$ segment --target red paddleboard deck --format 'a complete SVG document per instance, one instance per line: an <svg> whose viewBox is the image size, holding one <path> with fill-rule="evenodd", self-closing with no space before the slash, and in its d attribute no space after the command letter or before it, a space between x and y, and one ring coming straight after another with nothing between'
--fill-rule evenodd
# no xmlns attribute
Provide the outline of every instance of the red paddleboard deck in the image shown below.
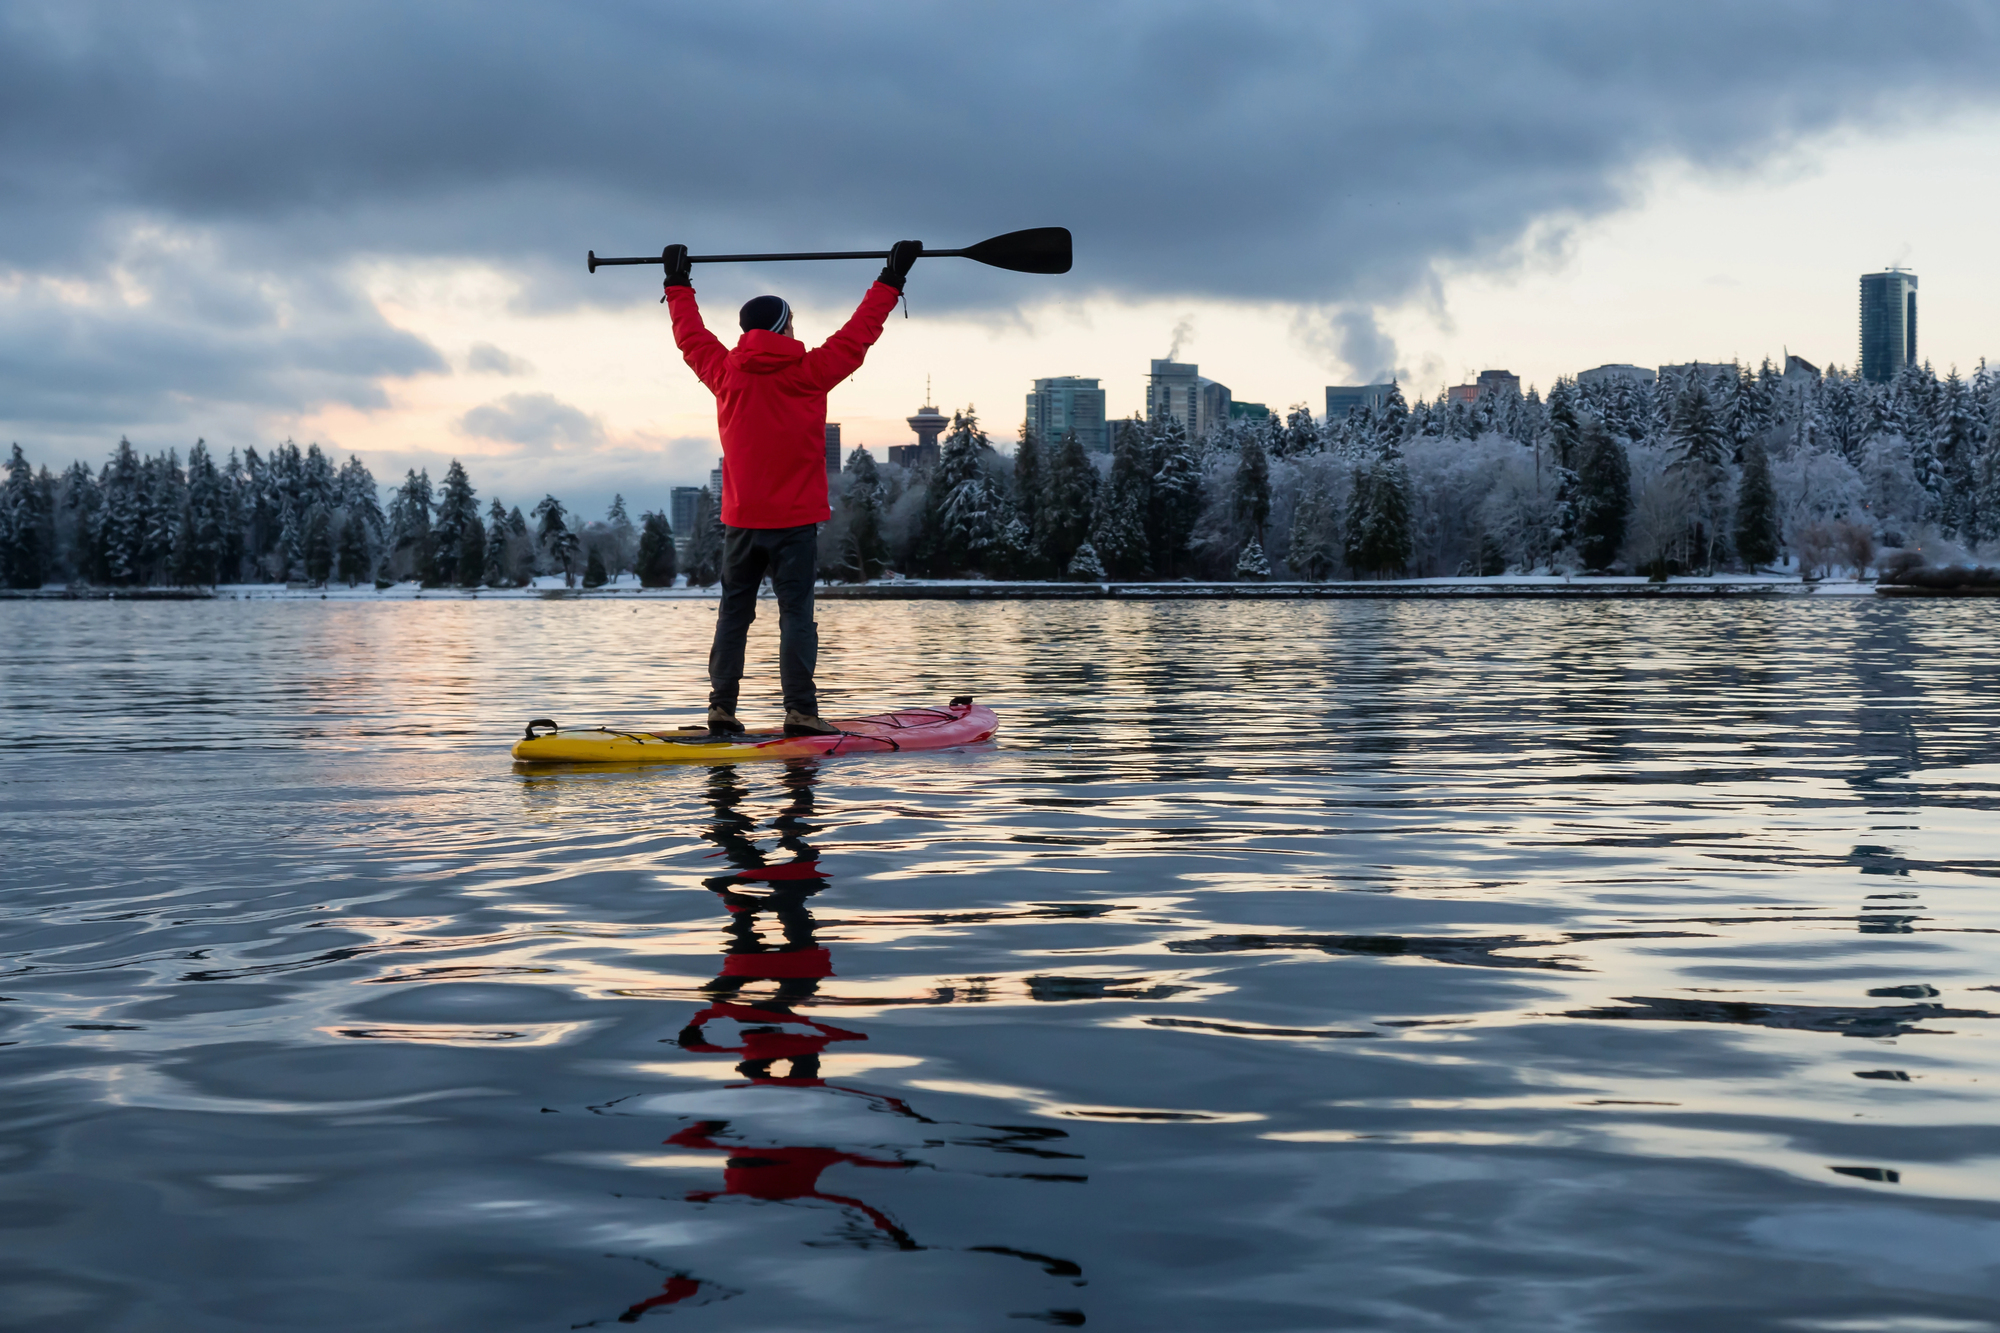
<svg viewBox="0 0 2000 1333"><path fill-rule="evenodd" d="M663 731L563 727L543 718L529 724L526 737L513 745L512 758L527 763L733 762L943 749L986 741L998 730L995 712L962 696L946 706L908 709L865 717L829 721L841 731L838 735L787 737L774 729L722 736L697 728Z"/></svg>

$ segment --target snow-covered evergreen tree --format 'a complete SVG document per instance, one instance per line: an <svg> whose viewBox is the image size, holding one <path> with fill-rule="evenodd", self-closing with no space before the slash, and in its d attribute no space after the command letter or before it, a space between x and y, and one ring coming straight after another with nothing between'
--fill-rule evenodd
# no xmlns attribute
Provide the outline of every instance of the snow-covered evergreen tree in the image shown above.
<svg viewBox="0 0 2000 1333"><path fill-rule="evenodd" d="M426 469L421 472L411 469L406 472L406 480L392 496L388 512L389 543L394 577L417 577L420 582L429 583L433 577L431 557L431 524L433 492Z"/></svg>
<svg viewBox="0 0 2000 1333"><path fill-rule="evenodd" d="M1579 466L1582 431L1577 412L1577 395L1575 381L1560 376L1553 385L1546 403L1548 437L1553 455L1559 466L1574 470Z"/></svg>
<svg viewBox="0 0 2000 1333"><path fill-rule="evenodd" d="M956 577L968 572L987 572L992 565L1002 528L1010 516L1003 497L988 471L987 458L994 453L974 414L969 410L954 413L952 426L942 445L938 464L931 478L918 548L920 561L931 577Z"/></svg>
<svg viewBox="0 0 2000 1333"><path fill-rule="evenodd" d="M1934 432L1934 451L1940 476L1939 523L1947 532L1969 537L1976 502L1976 470L1983 433L1976 419L1974 399L1954 367L1940 388L1937 405L1938 418Z"/></svg>
<svg viewBox="0 0 2000 1333"><path fill-rule="evenodd" d="M353 508L343 509L336 547L335 576L351 588L372 577L374 566L374 546L364 517Z"/></svg>
<svg viewBox="0 0 2000 1333"><path fill-rule="evenodd" d="M610 576L616 577L634 568L639 533L630 516L622 492L614 495L605 520L606 538L600 545Z"/></svg>
<svg viewBox="0 0 2000 1333"><path fill-rule="evenodd" d="M636 559L636 571L642 587L657 588L672 587L677 574L675 542L667 516L654 510L642 514Z"/></svg>
<svg viewBox="0 0 2000 1333"><path fill-rule="evenodd" d="M1151 568L1161 577L1176 577L1184 572L1191 554L1191 542L1204 502L1204 481L1199 455L1179 418L1165 413L1149 438L1148 535ZM1310 428L1311 418L1307 413L1306 424Z"/></svg>
<svg viewBox="0 0 2000 1333"><path fill-rule="evenodd" d="M1050 457L1047 482L1042 501L1036 512L1036 526L1031 535L1034 548L1048 565L1059 570L1069 568L1080 547L1089 540L1099 486L1099 473L1074 432L1066 432Z"/></svg>
<svg viewBox="0 0 2000 1333"><path fill-rule="evenodd" d="M1151 483L1146 466L1147 447L1141 428L1135 423L1118 430L1109 476L1098 494L1090 542L1104 568L1112 578L1135 578L1145 573L1150 554L1146 523Z"/></svg>
<svg viewBox="0 0 2000 1333"><path fill-rule="evenodd" d="M481 527L475 491L462 464L453 457L441 485L431 526L433 576L439 584L476 586L483 572L478 566L462 569L460 557L469 531Z"/></svg>
<svg viewBox="0 0 2000 1333"><path fill-rule="evenodd" d="M1695 372L1676 398L1670 430L1675 450L1675 464L1691 502L1689 551L1706 572L1712 572L1725 553L1728 443L1703 377Z"/></svg>
<svg viewBox="0 0 2000 1333"><path fill-rule="evenodd" d="M1341 561L1339 518L1327 480L1321 469L1311 468L1302 475L1290 529L1286 562L1296 576L1315 582L1329 578Z"/></svg>
<svg viewBox="0 0 2000 1333"><path fill-rule="evenodd" d="M1035 545L1031 536L1044 530L1039 514L1047 493L1049 480L1050 450L1034 431L1024 423L1014 455L1014 486L1016 514L1031 535L1030 546ZM1024 557L1031 565L1039 562L1039 555L1031 549ZM1031 569L1024 572L1034 575L1041 571Z"/></svg>
<svg viewBox="0 0 2000 1333"><path fill-rule="evenodd" d="M4 492L0 492L0 578L9 588L24 589L39 588L45 582L51 553L45 544L50 515L44 509L44 495L19 444L15 443L8 461Z"/></svg>
<svg viewBox="0 0 2000 1333"><path fill-rule="evenodd" d="M1269 461L1261 441L1252 433L1242 439L1232 489L1233 513L1261 546L1271 511L1272 502Z"/></svg>
<svg viewBox="0 0 2000 1333"><path fill-rule="evenodd" d="M143 563L145 520L143 492L143 466L129 439L121 438L98 483L103 500L98 532L102 566L110 582L126 586L138 580Z"/></svg>
<svg viewBox="0 0 2000 1333"><path fill-rule="evenodd" d="M1624 439L1615 437L1604 421L1590 416L1582 423L1578 448L1577 541L1585 569L1608 570L1617 557L1624 542L1631 497L1631 472Z"/></svg>
<svg viewBox="0 0 2000 1333"><path fill-rule="evenodd" d="M518 572L521 554L514 549L516 542L509 511L496 497L490 503L486 518L485 545L485 558L481 579L486 586L498 588L512 586L521 581Z"/></svg>
<svg viewBox="0 0 2000 1333"><path fill-rule="evenodd" d="M307 580L314 585L324 585L331 576L334 565L334 550L331 512L323 505L316 505L307 513L301 544L301 562Z"/></svg>
<svg viewBox="0 0 2000 1333"><path fill-rule="evenodd" d="M1254 538L1243 549L1237 561L1234 572L1238 579L1249 581L1262 581L1269 578L1271 571L1270 563L1261 543Z"/></svg>
<svg viewBox="0 0 2000 1333"><path fill-rule="evenodd" d="M1066 574L1072 579L1088 582L1102 582L1107 575L1092 543L1085 541L1076 550L1066 565Z"/></svg>
<svg viewBox="0 0 2000 1333"><path fill-rule="evenodd" d="M1753 573L1763 566L1775 562L1779 553L1779 528L1776 496L1767 453L1760 440L1753 435L1743 444L1743 456L1735 508L1735 538L1737 555Z"/></svg>
<svg viewBox="0 0 2000 1333"><path fill-rule="evenodd" d="M551 494L545 494L544 500L537 503L532 513L539 520L536 532L537 541L554 566L563 573L566 588L575 586L574 566L579 549L579 538L569 525L566 511L559 500Z"/></svg>
<svg viewBox="0 0 2000 1333"><path fill-rule="evenodd" d="M881 576L888 566L889 546L885 529L885 500L880 470L866 446L857 446L850 454L845 467L842 506L845 523L835 564L844 579L854 582L865 582Z"/></svg>
<svg viewBox="0 0 2000 1333"><path fill-rule="evenodd" d="M221 576L228 529L233 517L225 477L212 458L204 440L197 440L188 457L186 502L176 563L178 582L189 585L216 584Z"/></svg>

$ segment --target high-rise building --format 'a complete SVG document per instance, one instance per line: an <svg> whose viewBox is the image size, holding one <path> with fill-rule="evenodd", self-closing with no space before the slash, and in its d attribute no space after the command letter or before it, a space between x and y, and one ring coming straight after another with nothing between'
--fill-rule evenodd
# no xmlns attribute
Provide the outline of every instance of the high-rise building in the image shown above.
<svg viewBox="0 0 2000 1333"><path fill-rule="evenodd" d="M916 443L888 446L888 462L907 468L926 468L935 466L940 456L939 435L950 426L950 420L927 401L920 411L905 420L917 437Z"/></svg>
<svg viewBox="0 0 2000 1333"><path fill-rule="evenodd" d="M1343 419L1356 409L1366 406L1372 408L1379 407L1386 401L1393 386L1389 383L1352 386L1326 386L1326 417L1330 421Z"/></svg>
<svg viewBox="0 0 2000 1333"><path fill-rule="evenodd" d="M701 487L680 486L673 488L670 494L669 521L677 547L684 549L691 540L699 518Z"/></svg>
<svg viewBox="0 0 2000 1333"><path fill-rule="evenodd" d="M1446 400L1450 403L1458 403L1471 404L1476 402L1479 396L1480 390L1478 385L1474 383L1448 386L1446 390Z"/></svg>
<svg viewBox="0 0 2000 1333"><path fill-rule="evenodd" d="M1109 448L1106 420L1105 394L1098 379L1068 376L1035 379L1032 392L1027 395L1027 426L1046 447L1057 444L1066 432L1074 431L1085 451L1103 453Z"/></svg>
<svg viewBox="0 0 2000 1333"><path fill-rule="evenodd" d="M825 467L829 477L836 475L841 471L842 457L841 428L839 423L827 422L825 426Z"/></svg>
<svg viewBox="0 0 2000 1333"><path fill-rule="evenodd" d="M1883 272L1863 275L1860 280L1860 356L1862 379L1871 382L1886 382L1918 358L1917 327L1917 274L1893 267Z"/></svg>
<svg viewBox="0 0 2000 1333"><path fill-rule="evenodd" d="M717 504L721 503L724 485L724 468L722 459L718 459L716 467L712 469L709 475L708 486Z"/></svg>
<svg viewBox="0 0 2000 1333"><path fill-rule="evenodd" d="M1195 364L1176 362L1170 359L1152 359L1145 400L1145 416L1152 421L1170 415L1179 419L1193 438L1198 438L1202 430L1200 392L1201 377Z"/></svg>
<svg viewBox="0 0 2000 1333"><path fill-rule="evenodd" d="M1626 363L1611 363L1580 372L1575 376L1580 385L1595 388L1609 388L1617 382L1622 381L1634 384L1653 383L1658 379L1657 372L1652 369Z"/></svg>
<svg viewBox="0 0 2000 1333"><path fill-rule="evenodd" d="M1212 431L1228 422L1232 415L1233 396L1228 387L1206 377L1200 377L1198 381L1197 391L1199 432L1191 428L1190 435L1195 436Z"/></svg>
<svg viewBox="0 0 2000 1333"><path fill-rule="evenodd" d="M1272 415L1270 410L1266 404L1232 399L1229 410L1229 417L1231 421L1244 419L1261 421L1266 420Z"/></svg>

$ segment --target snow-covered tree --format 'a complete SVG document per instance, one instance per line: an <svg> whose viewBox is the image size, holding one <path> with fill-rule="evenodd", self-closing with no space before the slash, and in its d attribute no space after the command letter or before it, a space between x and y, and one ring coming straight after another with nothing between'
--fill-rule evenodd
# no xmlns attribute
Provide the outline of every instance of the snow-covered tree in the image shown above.
<svg viewBox="0 0 2000 1333"><path fill-rule="evenodd" d="M834 563L843 578L853 582L865 582L880 576L886 570L890 551L885 529L883 484L879 467L865 446L858 446L850 454L844 470L841 515L843 521Z"/></svg>
<svg viewBox="0 0 2000 1333"><path fill-rule="evenodd" d="M1204 481L1198 453L1179 418L1166 413L1149 436L1148 531L1151 567L1161 577L1175 577L1183 572L1190 557L1192 540L1204 500ZM1311 418L1307 413L1306 424L1310 428Z"/></svg>
<svg viewBox="0 0 2000 1333"><path fill-rule="evenodd" d="M667 588L673 585L677 573L675 543L667 515L656 511L647 511L642 515L636 559L636 572L642 587Z"/></svg>
<svg viewBox="0 0 2000 1333"><path fill-rule="evenodd" d="M406 480L392 496L388 513L389 541L394 577L414 577L427 584L433 577L430 536L433 492L426 468L421 472L411 469L406 472Z"/></svg>
<svg viewBox="0 0 2000 1333"><path fill-rule="evenodd" d="M1232 489L1233 511L1238 521L1247 527L1256 541L1261 545L1271 510L1270 464L1262 442L1253 434L1245 434L1241 441Z"/></svg>
<svg viewBox="0 0 2000 1333"><path fill-rule="evenodd" d="M1580 555L1586 569L1603 570L1610 568L1623 546L1631 503L1631 472L1624 441L1614 436L1602 419L1588 416L1581 425L1577 461L1577 540Z"/></svg>
<svg viewBox="0 0 2000 1333"><path fill-rule="evenodd" d="M567 588L575 585L574 566L580 545L578 535L569 527L565 508L552 494L545 494L544 501L538 502L532 512L539 521L536 532L537 541L550 560L562 572Z"/></svg>
<svg viewBox="0 0 2000 1333"><path fill-rule="evenodd" d="M1079 550L1089 540L1100 480L1098 471L1073 431L1065 434L1051 455L1042 502L1036 511L1032 542L1042 559L1055 569L1068 569Z"/></svg>
<svg viewBox="0 0 2000 1333"><path fill-rule="evenodd" d="M1091 532L1091 545L1112 578L1133 578L1145 574L1151 554L1147 522L1151 496L1151 473L1148 463L1148 430L1136 421L1122 424L1115 434L1109 474L1098 494Z"/></svg>
<svg viewBox="0 0 2000 1333"><path fill-rule="evenodd" d="M1286 561L1294 575L1316 582L1329 578L1342 560L1339 514L1325 471L1320 468L1308 468L1302 474L1290 528Z"/></svg>
<svg viewBox="0 0 2000 1333"><path fill-rule="evenodd" d="M988 472L987 459L994 452L972 411L954 412L953 424L944 441L937 466L928 483L928 498L919 545L919 558L932 577L953 577L971 571L989 572L1002 530L1010 516L1004 496Z"/></svg>
<svg viewBox="0 0 2000 1333"><path fill-rule="evenodd" d="M1775 562L1779 552L1779 520L1776 494L1768 458L1762 442L1753 435L1744 444L1735 510L1735 539L1737 554L1753 573L1761 566Z"/></svg>
<svg viewBox="0 0 2000 1333"><path fill-rule="evenodd" d="M457 458L452 458L441 487L431 527L432 569L436 581L442 584L476 586L483 574L483 535L475 491L465 470ZM478 531L479 559L468 568L461 560L470 535Z"/></svg>
<svg viewBox="0 0 2000 1333"><path fill-rule="evenodd" d="M1103 581L1107 575L1092 543L1085 541L1075 551L1065 568L1068 576L1078 581L1091 582Z"/></svg>
<svg viewBox="0 0 2000 1333"><path fill-rule="evenodd" d="M1675 448L1674 465L1680 474L1689 504L1690 538L1688 548L1692 560L1711 573L1725 553L1729 445L1708 390L1700 374L1694 373L1676 398L1670 429Z"/></svg>
<svg viewBox="0 0 2000 1333"><path fill-rule="evenodd" d="M51 554L48 541L51 516L45 507L46 498L19 444L15 443L6 467L6 480L0 496L0 579L10 588L22 589L39 588L46 580Z"/></svg>

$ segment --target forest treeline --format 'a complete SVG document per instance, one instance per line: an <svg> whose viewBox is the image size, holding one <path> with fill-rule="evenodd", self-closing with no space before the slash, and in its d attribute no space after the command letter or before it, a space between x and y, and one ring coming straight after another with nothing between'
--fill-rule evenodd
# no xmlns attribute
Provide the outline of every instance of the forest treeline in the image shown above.
<svg viewBox="0 0 2000 1333"><path fill-rule="evenodd" d="M1787 379L1767 361L1659 381L1557 382L1546 397L1500 392L1473 402L1388 400L1330 421L1303 407L1191 439L1176 417L1116 423L1109 455L1087 453L1073 436L1047 442L1024 432L1009 455L995 449L971 409L956 414L934 467L903 469L856 448L833 480L834 514L820 541L822 576L851 582L883 576L1050 578L1299 578L1427 576L1549 570L1687 572L1764 568L1792 555L1807 573L1869 566L1878 548L1920 547L1950 560L2000 541L2000 379L1983 365L1969 381L1919 365L1878 386L1839 371ZM36 469L16 444L0 492L0 580L18 589L54 581L112 586L279 582L510 587L550 573L591 586L631 571L646 585L713 584L721 546L715 498L703 489L695 531L677 535L659 510L631 517L620 495L602 520L583 520L550 494L527 510L480 496L457 459L437 483L416 469L386 495L358 457L337 464L314 444L214 457L205 444L144 457L122 439L104 464Z"/></svg>

